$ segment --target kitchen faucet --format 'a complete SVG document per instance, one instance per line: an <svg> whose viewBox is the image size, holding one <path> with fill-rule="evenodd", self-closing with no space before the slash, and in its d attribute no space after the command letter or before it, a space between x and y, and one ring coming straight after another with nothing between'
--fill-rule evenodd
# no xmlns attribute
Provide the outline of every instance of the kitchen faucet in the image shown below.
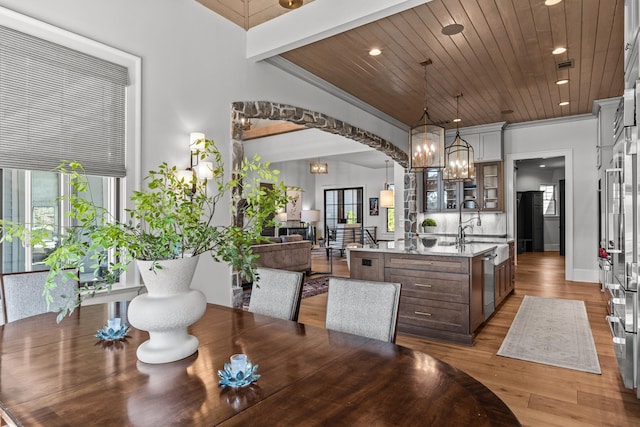
<svg viewBox="0 0 640 427"><path fill-rule="evenodd" d="M473 224L468 224L463 226L463 224L467 223L477 218L477 226L481 226L480 208L479 208L478 204L474 201L476 208L477 214L476 218L471 218L463 222L462 219L462 207L463 203L459 203L459 217L458 232L456 242L456 246L460 247L464 246L466 237L465 230L469 228L469 229L473 230Z"/></svg>

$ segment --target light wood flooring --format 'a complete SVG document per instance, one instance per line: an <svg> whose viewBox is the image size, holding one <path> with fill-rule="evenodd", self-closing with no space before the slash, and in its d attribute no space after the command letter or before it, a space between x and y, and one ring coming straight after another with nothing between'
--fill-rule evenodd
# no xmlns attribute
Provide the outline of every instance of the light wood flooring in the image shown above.
<svg viewBox="0 0 640 427"><path fill-rule="evenodd" d="M512 410L524 426L640 426L640 400L636 399L635 391L627 390L621 381L613 348L611 334L605 318L606 307L597 283L571 282L564 280L564 257L560 257L557 252L519 254L516 270L515 291L496 312L478 334L475 345L471 347L442 343L399 334L396 341L400 345L424 352L440 359L464 371L484 384L500 397ZM585 302L598 354L602 375L598 375L497 356L497 352L525 295L581 300ZM301 323L323 327L326 310L326 294L302 299L299 319ZM345 258L336 258L333 262L333 275L349 277ZM315 251L312 259L314 271L328 271L327 258Z"/></svg>

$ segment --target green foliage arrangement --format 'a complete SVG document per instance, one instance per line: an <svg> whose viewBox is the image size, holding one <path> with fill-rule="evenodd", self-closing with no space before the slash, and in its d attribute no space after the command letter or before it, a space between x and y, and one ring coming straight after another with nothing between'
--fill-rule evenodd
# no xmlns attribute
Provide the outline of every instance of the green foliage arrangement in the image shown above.
<svg viewBox="0 0 640 427"><path fill-rule="evenodd" d="M432 218L426 218L422 221L421 225L424 227L431 226L437 226L437 225L436 221Z"/></svg>
<svg viewBox="0 0 640 427"><path fill-rule="evenodd" d="M0 220L1 241L16 238L33 246L58 238L59 243L43 262L50 270L43 294L49 304L52 300L51 292L56 286L55 279L60 276L77 281L87 258L91 260L94 273L100 272L105 281L79 287L76 295L68 296L64 307L59 308L58 322L81 303L80 294L91 296L101 289L110 289L134 259L158 261L199 255L208 251L217 262L227 262L246 279L253 280L255 261L259 257L251 252L250 245L260 240L263 227L274 225L277 210L283 208L287 203L286 186L277 179L278 171L269 169L270 164L256 156L251 160L245 158L226 181L221 155L213 140L205 140L204 149L197 154L200 160L213 160L212 178L207 185L193 175L191 179L180 178L176 167L163 163L145 177L146 188L131 195L133 209L126 209L126 220L119 221L108 211L93 202L87 176L81 164L73 161L65 162L58 167L59 173L69 174L70 195L60 198L71 205L69 215L74 226L61 232L33 224L19 224ZM242 219L239 224L217 225L213 221L218 204L228 194L231 199L232 214ZM272 187L262 187L259 182L276 182ZM152 268L162 268L155 262ZM113 256L109 262L109 250Z"/></svg>

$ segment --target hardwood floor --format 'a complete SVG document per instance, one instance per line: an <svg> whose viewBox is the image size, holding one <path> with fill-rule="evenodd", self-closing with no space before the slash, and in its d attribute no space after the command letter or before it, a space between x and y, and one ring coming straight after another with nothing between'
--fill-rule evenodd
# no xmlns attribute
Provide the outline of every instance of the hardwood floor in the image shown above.
<svg viewBox="0 0 640 427"><path fill-rule="evenodd" d="M524 426L640 426L640 402L635 395L635 391L627 390L621 381L612 344L612 337L605 319L606 307L598 283L570 282L564 280L564 257L560 257L557 252L527 253L519 255L516 273L515 291L480 330L473 347L468 347L431 341L401 334L397 336L396 343L434 356L464 371L486 385L510 407ZM585 303L598 354L602 375L598 375L497 356L497 352L525 295L581 300ZM302 323L323 327L326 309L326 294L302 299L299 320ZM348 270L344 258L335 258L333 264L334 275L348 277ZM313 261L315 271L329 271L325 258L314 253Z"/></svg>

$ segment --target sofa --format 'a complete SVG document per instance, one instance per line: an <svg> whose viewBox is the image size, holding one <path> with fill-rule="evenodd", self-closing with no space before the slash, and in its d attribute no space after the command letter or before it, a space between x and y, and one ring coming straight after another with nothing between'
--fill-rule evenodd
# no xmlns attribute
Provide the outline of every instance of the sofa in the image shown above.
<svg viewBox="0 0 640 427"><path fill-rule="evenodd" d="M312 245L311 241L305 240L299 235L288 235L290 236L268 237L269 241L255 244L251 246L253 253L259 255L257 261L257 265L261 267L304 272L308 275L311 271L311 251Z"/></svg>

